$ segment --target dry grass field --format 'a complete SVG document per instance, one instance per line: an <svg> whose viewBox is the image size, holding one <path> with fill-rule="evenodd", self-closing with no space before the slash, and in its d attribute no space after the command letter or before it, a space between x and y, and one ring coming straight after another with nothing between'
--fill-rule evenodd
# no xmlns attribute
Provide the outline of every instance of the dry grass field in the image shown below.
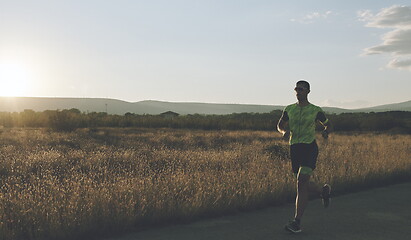
<svg viewBox="0 0 411 240"><path fill-rule="evenodd" d="M132 229L175 221L189 221L199 217L226 214L234 211L279 204L289 201L294 195L294 179L290 169L287 143L280 140L278 133L257 131L217 131L150 129L106 129L94 130L84 129L69 133L50 132L44 129L3 129L0 138L0 239L77 239L116 233ZM318 140L320 154L314 179L320 182L330 182L338 193L387 184L396 181L404 181L411 176L411 135L365 134L333 134L328 141Z"/></svg>

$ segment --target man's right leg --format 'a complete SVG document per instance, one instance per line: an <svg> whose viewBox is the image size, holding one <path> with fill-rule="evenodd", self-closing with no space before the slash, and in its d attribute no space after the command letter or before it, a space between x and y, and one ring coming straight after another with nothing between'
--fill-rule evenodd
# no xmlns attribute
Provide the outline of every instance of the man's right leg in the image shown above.
<svg viewBox="0 0 411 240"><path fill-rule="evenodd" d="M297 194L295 206L296 207L295 212L295 219L300 220L301 220L305 210L308 203L310 190L310 175L312 171L312 170L307 167L301 167L298 174L297 179Z"/></svg>
<svg viewBox="0 0 411 240"><path fill-rule="evenodd" d="M309 197L309 185L310 173L313 171L309 168L305 167L300 167L300 168L297 175L297 194L295 204L295 213L294 220L290 221L285 227L285 229L291 232L296 233L301 232L300 223L301 223L301 219L304 213L304 211L308 203Z"/></svg>

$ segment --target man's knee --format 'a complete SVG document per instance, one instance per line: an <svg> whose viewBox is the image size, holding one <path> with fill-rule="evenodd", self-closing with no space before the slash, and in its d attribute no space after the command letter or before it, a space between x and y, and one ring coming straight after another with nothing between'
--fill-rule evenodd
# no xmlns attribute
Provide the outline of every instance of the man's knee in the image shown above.
<svg viewBox="0 0 411 240"><path fill-rule="evenodd" d="M303 167L305 166L301 167L300 168L297 176L297 180L299 184L308 184L310 179L310 177L312 173L312 169L308 167Z"/></svg>
<svg viewBox="0 0 411 240"><path fill-rule="evenodd" d="M311 176L313 173L313 169L309 167L305 166L301 166L299 169L298 173L299 175L302 174Z"/></svg>

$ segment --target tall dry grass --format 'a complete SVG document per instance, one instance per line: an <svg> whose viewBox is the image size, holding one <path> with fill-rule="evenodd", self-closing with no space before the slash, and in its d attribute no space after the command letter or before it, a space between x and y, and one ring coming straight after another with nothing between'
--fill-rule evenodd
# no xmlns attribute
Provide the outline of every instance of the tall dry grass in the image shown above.
<svg viewBox="0 0 411 240"><path fill-rule="evenodd" d="M290 170L287 143L280 140L278 133L251 131L209 131L125 129L82 130L72 133L59 133L38 129L11 129L3 131L0 137L0 239L78 239L120 232L170 221L189 221L196 217L224 214L238 210L284 203L294 196L295 180ZM315 179L320 182L330 182L337 191L349 191L400 180L411 177L411 135L364 134L360 135L333 135L327 142L319 140L320 154Z"/></svg>

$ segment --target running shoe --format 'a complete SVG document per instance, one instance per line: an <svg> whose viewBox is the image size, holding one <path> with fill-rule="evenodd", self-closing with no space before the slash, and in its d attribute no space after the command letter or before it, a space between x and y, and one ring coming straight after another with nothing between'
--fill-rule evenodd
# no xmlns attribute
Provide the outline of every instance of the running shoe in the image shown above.
<svg viewBox="0 0 411 240"><path fill-rule="evenodd" d="M297 233L301 232L301 228L299 223L298 223L294 220L290 221L285 227L285 231L286 230L293 233Z"/></svg>
<svg viewBox="0 0 411 240"><path fill-rule="evenodd" d="M328 207L330 203L331 187L329 184L325 184L322 188L322 192L321 195L322 201L324 208L327 208Z"/></svg>

